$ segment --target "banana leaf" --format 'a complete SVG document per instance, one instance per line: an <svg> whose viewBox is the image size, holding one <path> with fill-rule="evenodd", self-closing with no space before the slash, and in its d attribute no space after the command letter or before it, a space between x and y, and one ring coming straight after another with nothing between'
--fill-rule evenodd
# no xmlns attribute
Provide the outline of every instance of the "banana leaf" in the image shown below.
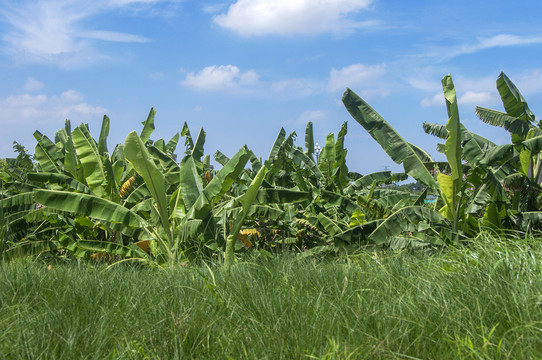
<svg viewBox="0 0 542 360"><path fill-rule="evenodd" d="M50 208L63 211L74 213L109 222L116 223L133 228L139 228L145 226L145 220L130 210L120 205L108 200L89 194L75 193L68 191L61 191L37 189L33 194L36 201Z"/></svg>
<svg viewBox="0 0 542 360"><path fill-rule="evenodd" d="M42 134L38 131L35 131L33 135L38 142L35 148L35 158L40 165L43 171L52 172L61 172L61 164L60 155L58 149L54 143L46 136Z"/></svg>
<svg viewBox="0 0 542 360"><path fill-rule="evenodd" d="M171 242L172 237L169 219L168 203L165 190L164 177L151 158L142 140L136 132L132 131L127 136L125 141L124 150L126 158L132 165L139 175L143 178L146 185L153 197L157 205L158 212L160 216L162 225L167 234Z"/></svg>
<svg viewBox="0 0 542 360"><path fill-rule="evenodd" d="M220 164L224 166L230 159L224 154L221 152L217 150L215 154L214 155L215 160Z"/></svg>
<svg viewBox="0 0 542 360"><path fill-rule="evenodd" d="M238 200L242 206L242 212L236 216L230 233L227 238L224 260L224 265L227 270L231 266L233 262L235 243L237 240L239 232L252 205L258 193L258 191L265 177L268 170L266 166L263 166L253 180L245 194Z"/></svg>
<svg viewBox="0 0 542 360"><path fill-rule="evenodd" d="M369 239L376 244L380 245L389 244L392 239L393 238L406 231L411 232L419 229L418 224L419 222L433 225L444 222L444 217L437 212L426 207L420 206L408 206L397 211L384 221L369 235ZM435 242L442 243L442 239L435 237Z"/></svg>
<svg viewBox="0 0 542 360"><path fill-rule="evenodd" d="M168 142L165 146L165 151L169 154L174 154L175 151L179 140L180 134L178 133L176 133Z"/></svg>
<svg viewBox="0 0 542 360"><path fill-rule="evenodd" d="M313 158L314 150L315 146L314 142L313 129L313 123L309 121L306 126L305 137L305 149L306 147L305 153L311 158Z"/></svg>
<svg viewBox="0 0 542 360"><path fill-rule="evenodd" d="M155 128L154 122L154 118L157 111L153 108L151 108L147 118L146 120L142 122L143 128L139 136L144 145L145 144L146 144L149 139Z"/></svg>
<svg viewBox="0 0 542 360"><path fill-rule="evenodd" d="M217 172L211 181L201 192L194 204L189 209L187 212L187 219L205 219L211 212L213 204L217 202L230 188L243 170L250 156L248 149L245 146L240 150L225 164L221 170Z"/></svg>
<svg viewBox="0 0 542 360"><path fill-rule="evenodd" d="M199 162L201 162L201 158L204 154L204 146L206 135L205 131L201 128L191 153L192 157Z"/></svg>
<svg viewBox="0 0 542 360"><path fill-rule="evenodd" d="M193 156L188 156L183 159L181 164L180 179L180 189L183 202L185 206L185 211L187 211L193 206L203 190L203 186L198 172L195 163Z"/></svg>
<svg viewBox="0 0 542 360"><path fill-rule="evenodd" d="M507 114L513 117L522 119L522 120L530 122L535 122L535 117L529 108L525 100L513 82L502 72L501 73L496 82L498 91Z"/></svg>
<svg viewBox="0 0 542 360"><path fill-rule="evenodd" d="M88 194L92 193L89 187L73 178L73 177L58 173L41 172L39 173L28 173L27 176L30 181L34 181L43 184L53 184L58 185L66 189L71 189L80 192Z"/></svg>
<svg viewBox="0 0 542 360"><path fill-rule="evenodd" d="M98 152L99 154L103 154L108 152L107 145L107 138L109 134L110 123L110 119L105 115L104 115L98 143Z"/></svg>
<svg viewBox="0 0 542 360"><path fill-rule="evenodd" d="M433 189L437 189L437 185L434 179L425 167L423 162L412 148L383 118L364 101L350 89L347 89L343 96L343 102L349 112L356 121L366 129L369 133L381 146L386 153L390 156L392 160L399 164L403 164L406 173L421 183Z"/></svg>
<svg viewBox="0 0 542 360"><path fill-rule="evenodd" d="M255 202L258 204L270 204L275 203L279 204L286 203L291 203L308 202L312 201L312 197L310 192L305 192L297 190L274 188L267 188L265 189L260 189L256 197Z"/></svg>
<svg viewBox="0 0 542 360"><path fill-rule="evenodd" d="M72 131L72 138L75 150L81 163L86 183L93 193L99 196L105 196L105 191L104 187L106 182L106 176L104 172L103 165L95 140L91 136L86 125L80 125Z"/></svg>

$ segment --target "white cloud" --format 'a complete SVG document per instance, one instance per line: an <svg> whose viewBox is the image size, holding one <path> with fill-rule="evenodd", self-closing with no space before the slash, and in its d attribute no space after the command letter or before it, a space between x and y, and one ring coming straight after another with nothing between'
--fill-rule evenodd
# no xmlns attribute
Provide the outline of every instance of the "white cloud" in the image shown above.
<svg viewBox="0 0 542 360"><path fill-rule="evenodd" d="M70 102L79 102L83 100L83 95L74 90L70 89L70 90L65 91L61 94L61 98Z"/></svg>
<svg viewBox="0 0 542 360"><path fill-rule="evenodd" d="M457 98L458 106L461 107L464 105L489 106L497 103L498 94L496 95L490 92L486 92L484 91L480 92L469 90L461 95L457 93ZM426 97L422 99L421 103L422 107L441 106L445 106L445 100L443 92L439 92L430 97Z"/></svg>
<svg viewBox="0 0 542 360"><path fill-rule="evenodd" d="M203 91L226 91L239 90L243 87L252 86L257 84L260 76L253 70L249 70L243 73L237 66L229 65L214 65L206 67L197 73L191 72L186 75L185 79L181 81L181 85Z"/></svg>
<svg viewBox="0 0 542 360"><path fill-rule="evenodd" d="M79 38L85 38L99 40L114 42L133 43L131 42L140 43L149 42L150 39L138 35L122 33L111 31L86 31L78 34Z"/></svg>
<svg viewBox="0 0 542 360"><path fill-rule="evenodd" d="M384 95L390 92L382 85L382 79L386 72L386 67L384 64L370 65L358 64L350 65L338 70L334 68L331 69L327 88L329 92L343 91L347 87L355 89L355 88L359 88L361 93L369 94L368 93Z"/></svg>
<svg viewBox="0 0 542 360"><path fill-rule="evenodd" d="M427 52L420 55L432 57L442 60L448 60L457 56L475 53L484 50L493 48L530 45L542 43L542 36L527 36L523 37L509 34L500 34L486 38L478 38L475 42L454 46L440 46L432 48Z"/></svg>
<svg viewBox="0 0 542 360"><path fill-rule="evenodd" d="M42 0L32 1L27 0L15 2L6 2L0 6L0 16L8 26L3 35L3 39L9 46L8 50L17 61L23 63L44 63L62 67L69 67L85 65L107 57L99 52L97 48L99 42L120 42L129 43L150 41L146 37L127 33L90 28L88 24L93 22L88 20L93 17L109 11L122 9L139 4L151 4L158 1L132 0L124 0L108 1L104 0L88 1L62 0Z"/></svg>
<svg viewBox="0 0 542 360"><path fill-rule="evenodd" d="M421 103L422 107L439 106L443 105L445 104L445 100L444 96L442 92L440 92L430 97L426 97L422 99Z"/></svg>
<svg viewBox="0 0 542 360"><path fill-rule="evenodd" d="M459 107L466 105L488 106L496 103L496 96L489 92L481 92L473 91L469 90L461 95L458 94L457 102ZM439 106L445 106L445 100L443 92L439 92L430 97L426 97L422 99L421 103L422 107Z"/></svg>
<svg viewBox="0 0 542 360"><path fill-rule="evenodd" d="M23 87L23 90L29 92L31 92L39 90L43 88L44 86L45 85L41 82L37 80L32 77L29 77L25 83Z"/></svg>
<svg viewBox="0 0 542 360"><path fill-rule="evenodd" d="M482 92L468 91L460 97L458 99L458 104L473 105L479 105L493 101L493 97L491 93L487 92Z"/></svg>
<svg viewBox="0 0 542 360"><path fill-rule="evenodd" d="M537 69L526 71L514 76L507 74L514 83L518 88L522 95L527 96L540 93L542 92L542 70ZM525 100L529 101L528 99Z"/></svg>
<svg viewBox="0 0 542 360"><path fill-rule="evenodd" d="M361 22L350 19L349 15L354 14L362 10L369 8L374 0L237 0L235 4L230 5L227 12L214 17L214 22L220 26L227 28L243 36L255 36L272 34L287 35L295 34L312 35L327 32L347 32L357 28L374 26L378 23L374 21Z"/></svg>
<svg viewBox="0 0 542 360"><path fill-rule="evenodd" d="M0 106L3 110L0 114L0 125L4 128L19 128L25 131L33 131L28 126L52 123L62 124L63 120L68 118L78 122L98 119L106 113L106 109L102 107L90 105L84 101L84 96L74 90L68 90L58 95L48 96L44 94L33 95L29 94L12 95L0 100Z"/></svg>
<svg viewBox="0 0 542 360"><path fill-rule="evenodd" d="M477 43L470 45L465 45L456 50L454 56L462 54L468 54L476 52L481 50L498 47L503 47L523 45L529 45L533 44L542 43L542 36L532 37L520 37L515 35L505 34L500 34L489 38L484 38L478 39Z"/></svg>
<svg viewBox="0 0 542 360"><path fill-rule="evenodd" d="M496 78L490 76L482 77L475 77L455 76L453 78L458 104L460 108L464 105L492 106L500 103L498 93L495 86L495 82ZM441 106L445 105L444 95L442 89L441 82L435 77L434 81L428 80L409 80L410 85L415 88L423 91L433 93L433 95L424 97L421 102L422 107ZM433 82L439 89L429 85Z"/></svg>

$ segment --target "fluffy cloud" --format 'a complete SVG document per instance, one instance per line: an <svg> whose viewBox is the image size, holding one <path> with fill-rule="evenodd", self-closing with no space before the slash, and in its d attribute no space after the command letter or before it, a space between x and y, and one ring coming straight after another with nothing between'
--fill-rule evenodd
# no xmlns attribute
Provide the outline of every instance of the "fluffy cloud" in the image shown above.
<svg viewBox="0 0 542 360"><path fill-rule="evenodd" d="M516 85L520 91L524 96L528 96L541 93L542 91L542 70L538 69L529 70L513 76L509 74L507 74ZM530 99L525 99L528 101Z"/></svg>
<svg viewBox="0 0 542 360"><path fill-rule="evenodd" d="M331 68L329 79L327 86L327 91L332 92L341 91L348 87L353 89L358 88L367 93L378 93L382 95L385 95L390 92L382 86L382 78L386 73L386 68L384 64L370 65L366 65L357 63L359 64L353 64L340 69Z"/></svg>
<svg viewBox="0 0 542 360"><path fill-rule="evenodd" d="M444 96L442 92L439 92L430 97L426 97L422 99L421 103L422 107L439 106L443 105L445 104L445 100Z"/></svg>
<svg viewBox="0 0 542 360"><path fill-rule="evenodd" d="M479 105L490 102L493 102L494 98L491 93L487 92L483 92L467 91L466 93L461 96L458 100L458 104L475 105Z"/></svg>
<svg viewBox="0 0 542 360"><path fill-rule="evenodd" d="M188 73L185 79L181 81L181 85L203 91L232 91L239 90L245 87L254 85L258 83L259 75L253 70L249 70L243 73L237 66L229 65L214 65L206 67L197 73L193 72Z"/></svg>
<svg viewBox="0 0 542 360"><path fill-rule="evenodd" d="M341 32L350 31L356 28L367 27L375 25L375 21L361 22L352 20L348 16L368 8L374 0L239 0L235 3L230 5L227 12L214 17L214 22L220 26L231 30L243 36L253 36L273 34L286 35L296 34L309 35L327 32Z"/></svg>
<svg viewBox="0 0 542 360"><path fill-rule="evenodd" d="M89 2L68 0L41 0L33 1L25 0L16 2L6 2L0 6L0 16L7 25L7 29L4 33L3 38L9 45L9 51L17 61L27 63L45 63L63 67L73 67L94 62L98 59L105 58L96 48L97 42L123 42L128 43L149 41L149 39L139 35L113 31L90 29L85 27L89 18L109 11L122 9L139 5L151 6L157 0L118 0L114 1L98 0Z"/></svg>
<svg viewBox="0 0 542 360"><path fill-rule="evenodd" d="M29 94L13 95L0 100L0 105L3 110L0 116L0 125L3 127L20 127L25 124L24 131L29 131L27 125L36 125L50 123L57 123L62 124L62 121L67 118L77 121L87 121L98 118L106 113L106 108L93 106L83 101L84 99L83 95L74 90L68 90L59 95L49 96L42 94L33 95Z"/></svg>
<svg viewBox="0 0 542 360"><path fill-rule="evenodd" d="M518 46L522 46L542 43L542 36L523 36L525 37L509 34L499 34L494 36L485 38L479 38L474 41L464 44L449 46L438 46L432 47L420 55L423 57L429 57L437 59L440 61L447 61L455 57L462 55L471 54L488 49L495 48Z"/></svg>

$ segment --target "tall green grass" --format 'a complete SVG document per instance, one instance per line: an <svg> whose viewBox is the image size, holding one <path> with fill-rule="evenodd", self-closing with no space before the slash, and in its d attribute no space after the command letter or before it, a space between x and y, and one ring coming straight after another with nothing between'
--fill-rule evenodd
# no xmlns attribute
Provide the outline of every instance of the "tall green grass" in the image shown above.
<svg viewBox="0 0 542 360"><path fill-rule="evenodd" d="M205 265L164 271L121 266L105 271L104 267L85 265L52 265L52 270L43 262L13 262L2 265L0 273L0 358L103 359L175 359L194 358L217 359L408 359L507 358L522 359L542 357L542 249L537 239L510 240L481 236L470 247L450 250L438 255L423 256L406 253L366 253L339 259L300 259L287 255L271 259L257 258L247 259L232 267L229 273L218 266Z"/></svg>

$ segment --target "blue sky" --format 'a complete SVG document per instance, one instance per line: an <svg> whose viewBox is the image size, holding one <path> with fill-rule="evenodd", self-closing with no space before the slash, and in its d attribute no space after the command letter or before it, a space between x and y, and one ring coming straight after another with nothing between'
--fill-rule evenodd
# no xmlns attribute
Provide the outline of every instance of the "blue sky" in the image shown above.
<svg viewBox="0 0 542 360"><path fill-rule="evenodd" d="M502 108L494 83L502 70L515 82L536 115L542 112L542 31L540 27L541 2L534 0L505 1L457 0L448 2L428 0L410 1L388 0L232 0L228 1L152 0L83 0L5 1L0 4L0 127L0 157L13 156L12 143L15 139L33 152L35 144L32 134L36 129L52 138L68 117L75 126L85 121L97 138L104 113L111 118L110 147L122 141L130 130L139 130L151 107L157 109L155 139L162 137L167 140L187 122L194 136L201 126L207 131L206 153L213 154L217 149L232 156L244 143L265 159L280 128L298 133L297 143L303 146L306 121L313 121L316 139L321 145L329 132L337 133L343 121L348 121L347 149L349 169L366 174L388 166L393 170L401 170L348 114L340 101L344 88L350 87L367 101L408 140L422 147L437 159L443 158L435 151L436 139L423 133L423 121L445 123L447 118L440 80L445 74L452 73L458 96L462 122L470 129L499 143L508 142L507 132L481 123L474 114L476 105L498 109Z"/></svg>

